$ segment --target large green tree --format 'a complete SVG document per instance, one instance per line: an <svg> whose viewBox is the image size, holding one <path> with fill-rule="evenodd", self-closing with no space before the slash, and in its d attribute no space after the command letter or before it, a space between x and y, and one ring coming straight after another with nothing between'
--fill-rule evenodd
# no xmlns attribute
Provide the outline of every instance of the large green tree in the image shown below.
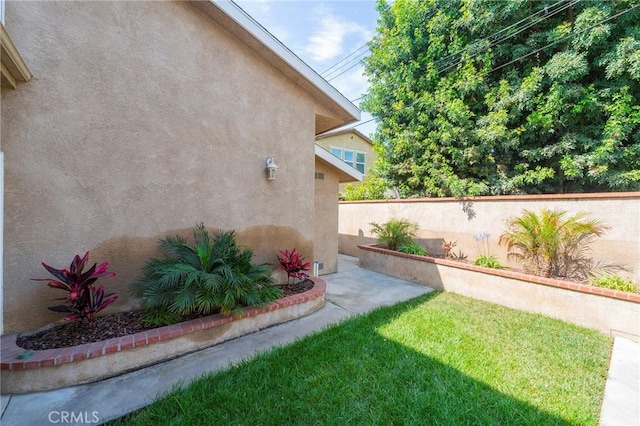
<svg viewBox="0 0 640 426"><path fill-rule="evenodd" d="M381 157L382 174L405 196L451 196L493 194L617 191L640 189L640 0L596 0L580 1L526 0L491 1L475 0L396 0L390 5L383 0L377 5L380 15L376 35L370 44L372 54L364 62L371 87L362 105L380 121L374 140Z"/></svg>

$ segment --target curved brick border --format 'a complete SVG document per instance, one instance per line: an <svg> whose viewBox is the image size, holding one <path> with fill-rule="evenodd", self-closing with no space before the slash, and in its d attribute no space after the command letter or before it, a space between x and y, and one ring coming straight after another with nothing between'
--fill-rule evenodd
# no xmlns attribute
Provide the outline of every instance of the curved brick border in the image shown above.
<svg viewBox="0 0 640 426"><path fill-rule="evenodd" d="M306 292L281 298L262 307L250 307L244 308L241 316L226 316L219 314L154 329L118 338L66 348L45 350L34 350L28 359L18 359L26 350L16 345L17 334L1 335L1 355L0 372L2 376L2 394L32 392L94 381L119 374L164 360L220 343L233 338L312 313L324 305L324 297L326 290L326 282L320 278L312 277L315 286ZM91 365L96 364L105 365L120 364L120 368L105 372ZM81 374L75 374L74 365L83 370ZM166 350L158 350L162 345ZM198 337L198 333L207 335ZM92 373L91 369L100 371Z"/></svg>
<svg viewBox="0 0 640 426"><path fill-rule="evenodd" d="M632 301L640 304L640 294L614 290L568 281L531 275L513 271L488 268L467 263L437 258L407 254L382 248L375 245L358 245L358 249L381 253L404 258L412 259L424 262L442 265L492 275L559 288L585 293L599 295L616 299Z"/></svg>

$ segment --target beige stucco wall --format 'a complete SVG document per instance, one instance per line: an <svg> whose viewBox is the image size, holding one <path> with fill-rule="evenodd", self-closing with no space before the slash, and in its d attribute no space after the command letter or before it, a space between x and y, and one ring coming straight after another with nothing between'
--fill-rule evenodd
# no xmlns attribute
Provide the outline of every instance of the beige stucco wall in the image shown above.
<svg viewBox="0 0 640 426"><path fill-rule="evenodd" d="M315 260L321 263L323 267L318 271L320 275L337 272L338 236L337 232L338 226L338 195L339 175L335 168L316 158L315 169L316 173L315 186ZM322 178L318 177L321 173Z"/></svg>
<svg viewBox="0 0 640 426"><path fill-rule="evenodd" d="M257 261L275 262L276 249L296 246L308 259L314 259L314 123L316 107L311 96L191 5L180 2L6 2L6 24L34 76L30 82L2 94L2 148L5 154L4 333L30 329L61 317L46 310L61 293L29 278L48 276L39 262L66 267L74 254L90 250L92 262L108 261L118 276L97 281L121 296L113 309L124 309L131 305L127 289L149 257L157 254L156 241L169 233L189 233L196 223L238 231L238 241L257 250ZM276 181L265 179L265 158L273 155L280 168Z"/></svg>
<svg viewBox="0 0 640 426"><path fill-rule="evenodd" d="M543 208L565 210L571 215L581 211L590 213L590 217L599 219L611 228L591 245L593 258L597 262L620 265L626 268L621 274L633 277L640 282L640 193L616 194L596 194L553 196L493 197L478 197L470 200L442 199L424 199L368 202L341 202L339 208L339 249L341 253L359 256L357 245L373 243L375 239L370 232L370 222L384 223L391 218L404 218L419 224L418 242L424 245L431 254L441 253L440 243L444 240L457 242L456 253L459 249L471 259L477 258L478 252L473 236L480 233L489 233L490 252L501 259L503 263L508 263L506 249L497 245L499 237L505 230L505 218L519 215L525 209L537 211Z"/></svg>

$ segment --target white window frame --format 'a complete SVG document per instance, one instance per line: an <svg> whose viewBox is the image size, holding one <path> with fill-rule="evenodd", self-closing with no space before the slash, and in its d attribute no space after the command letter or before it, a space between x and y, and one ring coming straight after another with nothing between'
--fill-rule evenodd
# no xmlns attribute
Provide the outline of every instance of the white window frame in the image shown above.
<svg viewBox="0 0 640 426"><path fill-rule="evenodd" d="M366 166L366 153L364 152L351 149L334 146L330 146L330 153L339 158L350 166L364 174ZM345 152L347 151L353 153L353 161L349 162L345 160ZM364 157L364 162L357 162L358 154L362 154ZM334 149L336 151L341 151L339 156L334 153ZM358 170L358 166L360 163L362 166L362 170Z"/></svg>

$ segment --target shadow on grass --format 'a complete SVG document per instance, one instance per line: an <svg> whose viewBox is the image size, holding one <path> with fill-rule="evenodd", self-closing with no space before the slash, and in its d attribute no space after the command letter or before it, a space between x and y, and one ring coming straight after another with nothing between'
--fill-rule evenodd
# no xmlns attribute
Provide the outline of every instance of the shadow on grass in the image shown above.
<svg viewBox="0 0 640 426"><path fill-rule="evenodd" d="M275 425L291 424L310 425L380 424L513 425L534 425L597 424L598 395L593 409L581 413L583 401L569 396L566 404L562 401L563 395L555 395L561 401L554 401L553 407L563 406L562 416L502 392L438 360L438 351L463 352L474 348L464 348L465 339L456 340L455 332L447 338L463 346L453 348L451 341L445 346L432 345L432 357L397 340L407 338L409 342L422 339L419 329L398 330L394 338L389 338L383 330L405 314L423 315L412 311L425 304L440 303L439 299L460 298L446 293L435 292L402 304L377 310L365 316L356 317L285 347L275 349L223 372L203 377L185 389L177 389L148 408L119 420L116 424L167 424L192 425L217 423ZM491 360L471 354L460 362L487 362L480 369L491 370ZM488 371L488 376L501 375L501 371ZM545 401L536 401L538 406L546 407ZM437 333L431 335L425 338L437 340ZM427 320L422 326L431 327ZM542 399L550 396L543 393Z"/></svg>

